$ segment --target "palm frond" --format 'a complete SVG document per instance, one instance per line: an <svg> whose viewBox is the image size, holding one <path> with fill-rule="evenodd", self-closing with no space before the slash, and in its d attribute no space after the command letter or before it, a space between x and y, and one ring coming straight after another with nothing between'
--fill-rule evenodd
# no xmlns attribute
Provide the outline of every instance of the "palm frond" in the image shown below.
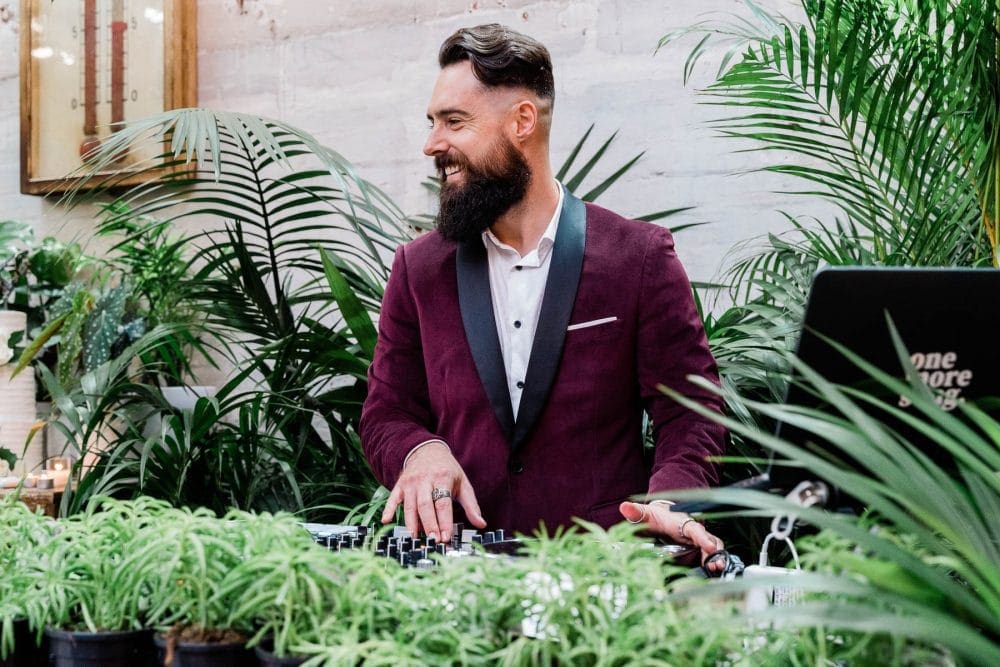
<svg viewBox="0 0 1000 667"><path fill-rule="evenodd" d="M708 39L718 36L735 43L742 53L704 92L708 103L733 112L712 123L721 135L754 142L755 150L780 152L794 161L774 163L762 169L803 180L808 186L794 193L825 197L843 210L848 222L866 231L871 259L878 263L943 265L996 262L995 209L990 193L995 191L997 83L984 73L997 70L997 23L1000 7L975 0L924 5L896 0L841 0L803 3L809 23L803 26L767 13L746 0L757 20L720 25L701 24L685 32L703 35L689 57L686 73L705 51ZM683 35L667 35L661 45Z"/></svg>

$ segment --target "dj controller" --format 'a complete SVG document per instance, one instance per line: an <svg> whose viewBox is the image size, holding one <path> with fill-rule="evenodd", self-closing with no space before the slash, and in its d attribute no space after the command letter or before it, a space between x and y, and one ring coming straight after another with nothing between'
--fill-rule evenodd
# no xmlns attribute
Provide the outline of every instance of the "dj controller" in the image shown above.
<svg viewBox="0 0 1000 667"><path fill-rule="evenodd" d="M433 556L459 558L474 554L516 555L523 545L522 539L509 536L503 529L483 532L464 528L463 524L454 524L452 534L452 539L446 542L440 542L421 533L414 535L403 526L394 527L391 533L380 531L373 526L303 523L303 527L310 533L316 543L334 551L365 548L373 551L376 556L393 560L406 567L430 568L434 566Z"/></svg>
<svg viewBox="0 0 1000 667"><path fill-rule="evenodd" d="M396 526L391 531L373 526L308 523L302 523L303 527L310 533L316 543L333 551L357 549L366 549L373 552L375 556L392 560L405 567L433 568L437 557L460 558L469 556L506 557L516 557L530 538L509 536L504 530L482 531L464 528L463 524L454 524L451 541L439 542L421 533L415 536L406 527ZM695 550L689 545L654 543L650 542L648 546L657 550L662 556L674 559L681 559L694 554Z"/></svg>

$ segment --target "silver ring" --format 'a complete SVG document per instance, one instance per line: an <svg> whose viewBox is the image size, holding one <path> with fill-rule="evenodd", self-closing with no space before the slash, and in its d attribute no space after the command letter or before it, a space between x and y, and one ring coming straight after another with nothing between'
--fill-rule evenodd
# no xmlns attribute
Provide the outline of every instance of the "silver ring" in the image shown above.
<svg viewBox="0 0 1000 667"><path fill-rule="evenodd" d="M433 503L443 498L451 498L452 494L450 490L445 488L437 487L432 490L431 496Z"/></svg>
<svg viewBox="0 0 1000 667"><path fill-rule="evenodd" d="M635 503L641 510L641 514L639 518L635 520L627 519L628 522L634 524L641 524L646 520L647 516L647 510L646 506L640 503Z"/></svg>
<svg viewBox="0 0 1000 667"><path fill-rule="evenodd" d="M679 536L683 539L688 540L692 539L685 534L685 528L687 524L691 522L698 523L696 519L689 517L683 521L680 525L679 532Z"/></svg>

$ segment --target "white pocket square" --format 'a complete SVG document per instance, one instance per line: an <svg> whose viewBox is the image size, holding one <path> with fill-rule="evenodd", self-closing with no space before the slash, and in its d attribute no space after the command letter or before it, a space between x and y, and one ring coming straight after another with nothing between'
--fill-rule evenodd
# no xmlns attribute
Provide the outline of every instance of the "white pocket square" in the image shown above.
<svg viewBox="0 0 1000 667"><path fill-rule="evenodd" d="M567 331L571 331L588 328L612 322L617 321L618 317L614 316L608 317L572 324L567 327Z"/></svg>

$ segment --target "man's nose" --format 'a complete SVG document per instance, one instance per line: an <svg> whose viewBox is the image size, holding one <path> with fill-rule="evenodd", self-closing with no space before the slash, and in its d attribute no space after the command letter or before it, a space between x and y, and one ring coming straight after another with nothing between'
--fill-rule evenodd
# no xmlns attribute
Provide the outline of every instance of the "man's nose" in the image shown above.
<svg viewBox="0 0 1000 667"><path fill-rule="evenodd" d="M423 151L426 156L435 156L447 152L448 146L441 136L441 134L437 128L433 128L430 132L424 146Z"/></svg>

